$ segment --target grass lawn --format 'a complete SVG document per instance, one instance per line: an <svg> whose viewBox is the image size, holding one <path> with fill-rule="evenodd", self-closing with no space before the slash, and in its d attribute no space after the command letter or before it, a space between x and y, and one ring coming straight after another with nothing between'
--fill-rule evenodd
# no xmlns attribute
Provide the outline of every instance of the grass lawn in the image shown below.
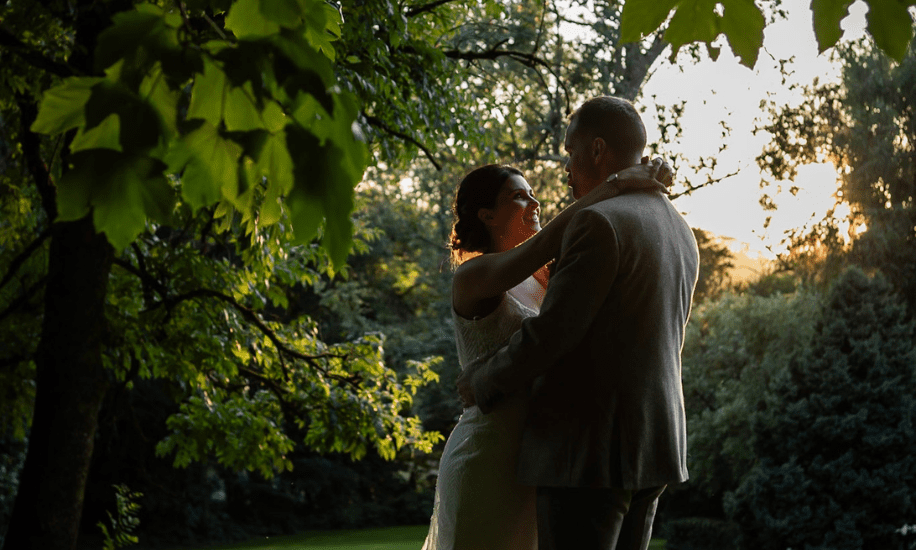
<svg viewBox="0 0 916 550"><path fill-rule="evenodd" d="M427 534L428 526L395 527L357 530L331 531L316 531L298 535L254 539L242 544L208 548L208 550L420 550ZM650 550L665 550L665 541L655 539L650 545Z"/></svg>

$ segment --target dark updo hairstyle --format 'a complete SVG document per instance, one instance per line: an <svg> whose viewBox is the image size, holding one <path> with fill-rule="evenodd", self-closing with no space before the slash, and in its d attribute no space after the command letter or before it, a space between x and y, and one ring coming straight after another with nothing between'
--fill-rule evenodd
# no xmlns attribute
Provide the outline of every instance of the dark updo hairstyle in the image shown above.
<svg viewBox="0 0 916 550"><path fill-rule="evenodd" d="M490 236L485 225L478 217L478 213L481 208L495 208L498 196L505 182L513 175L524 175L519 169L506 165L490 164L478 168L467 174L458 186L453 206L454 223L449 240L453 265L460 264L469 253L487 253L490 243Z"/></svg>

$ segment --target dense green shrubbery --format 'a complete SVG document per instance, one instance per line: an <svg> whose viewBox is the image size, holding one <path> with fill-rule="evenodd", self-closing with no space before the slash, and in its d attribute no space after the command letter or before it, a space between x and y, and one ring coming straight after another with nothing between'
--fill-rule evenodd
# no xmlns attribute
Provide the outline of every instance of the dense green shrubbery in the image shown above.
<svg viewBox="0 0 916 550"><path fill-rule="evenodd" d="M740 525L745 549L826 548L891 548L907 536L899 531L913 520L916 509L916 441L913 420L916 416L916 349L912 321L903 302L881 275L871 278L853 268L836 281L828 294L805 286L790 294L729 294L698 306L693 313L684 349L684 383L688 417L690 481L667 492L664 527L675 548L723 548L709 539L719 534L716 521L731 520Z"/></svg>
<svg viewBox="0 0 916 550"><path fill-rule="evenodd" d="M825 549L902 548L904 535L898 531L916 518L916 356L913 321L907 317L906 308L882 276L871 278L853 268L842 275L828 296L816 326L813 344L793 353L787 374L772 388L775 398L767 418L754 419L752 447L754 466L727 501L727 511L741 527L745 548L782 550L788 547Z"/></svg>
<svg viewBox="0 0 916 550"><path fill-rule="evenodd" d="M698 498L709 498L735 488L754 463L755 458L750 444L753 440L752 420L775 406L771 387L785 372L791 355L807 346L811 337L818 304L818 292L812 289L802 289L792 294L777 293L767 296L726 294L720 299L700 305L692 313L683 350L683 377L688 423L688 440L691 478L686 489L702 493Z"/></svg>

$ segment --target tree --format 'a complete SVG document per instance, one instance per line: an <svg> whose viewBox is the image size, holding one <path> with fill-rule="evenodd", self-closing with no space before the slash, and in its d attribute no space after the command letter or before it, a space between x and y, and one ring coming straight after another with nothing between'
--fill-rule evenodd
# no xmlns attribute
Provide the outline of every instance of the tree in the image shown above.
<svg viewBox="0 0 916 550"><path fill-rule="evenodd" d="M787 375L773 388L779 398L768 422L755 422L753 445L757 463L728 501L729 514L740 524L748 548L779 549L788 547L861 549L902 547L905 531L916 510L916 432L913 421L916 410L916 354L914 324L892 288L882 276L869 277L857 269L850 269L836 282L821 313L811 347L794 354Z"/></svg>
<svg viewBox="0 0 916 550"><path fill-rule="evenodd" d="M291 278L343 272L343 261L351 247L353 191L368 160L366 147L352 128L358 114L357 96L338 85L334 39L342 35L340 11L324 1L262 2L257 0L139 3L125 2L11 2L4 5L2 104L8 170L4 171L3 210L19 213L4 220L3 320L18 323L3 336L19 333L27 345L7 348L3 363L23 390L10 413L33 412L28 452L6 547L70 548L74 545L99 408L108 389L128 388L133 376L166 377L185 387L177 396L184 409L169 421L174 434L163 442L162 452L174 451L179 465L213 452L230 464L269 470L287 465L282 455L288 444L277 416L304 412L285 405L310 403L307 442L317 448L342 449L360 456L368 443L387 456L404 443L429 444L416 422L399 416L420 379L400 378L382 364L381 338L371 336L328 347L307 326L281 326L263 318L268 302L282 305L283 293L267 287L274 267ZM187 305L204 301L197 322L209 327L215 315L225 320L214 327L223 336L195 333ZM200 343L220 361L197 364L180 355ZM243 450L259 440L271 449L253 461ZM231 453L217 441L219 433L234 433L239 439ZM29 403L28 380L35 372L35 407ZM328 255L308 243L319 233ZM392 86L377 92L380 97L396 96L401 90ZM288 254L285 242L309 244ZM417 42L434 43L438 37L428 32ZM12 414L4 425L28 424ZM26 339L41 327L37 347ZM356 55L343 58L358 66Z"/></svg>
<svg viewBox="0 0 916 550"><path fill-rule="evenodd" d="M667 22L664 38L676 51L682 46L693 43L704 43L713 58L717 57L719 49L711 43L724 33L731 49L744 65L751 67L755 65L762 42L766 19L762 10L754 2L739 0L717 3L704 0L627 0L621 18L622 36L624 41L639 41L643 36L651 35ZM867 29L878 47L888 56L898 61L902 60L913 36L913 16L909 8L916 4L913 0L866 0L869 7ZM841 21L846 17L851 2L847 0L819 0L811 4L815 34L821 53L833 47L842 36ZM781 2L773 2L773 9L778 13Z"/></svg>
<svg viewBox="0 0 916 550"><path fill-rule="evenodd" d="M693 229L700 255L700 267L697 283L694 292L694 303L698 304L708 299L714 298L727 288L730 282L728 276L728 270L735 266L731 260L735 258L725 244L716 241L708 232L698 229Z"/></svg>
<svg viewBox="0 0 916 550"><path fill-rule="evenodd" d="M916 92L916 53L911 46L900 63L890 62L866 41L841 46L836 53L843 65L841 84L813 84L805 89L807 99L797 106L775 106L771 109L772 121L762 129L772 135L772 140L757 160L762 168L779 179L793 179L800 164L829 161L837 167L839 175L837 199L849 205L850 214L844 219L837 219L830 215L807 232L795 236L791 256L785 259L795 264L836 274L842 264L851 261L864 267L881 269L915 312L916 308L916 226L916 165L913 154L916 141L916 118L912 106L912 98ZM840 223L849 224L844 236Z"/></svg>

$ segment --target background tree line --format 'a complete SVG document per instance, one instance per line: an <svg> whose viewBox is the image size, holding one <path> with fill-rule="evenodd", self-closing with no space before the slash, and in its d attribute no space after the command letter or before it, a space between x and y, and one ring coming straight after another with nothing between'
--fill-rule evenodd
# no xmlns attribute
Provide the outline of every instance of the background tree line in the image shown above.
<svg viewBox="0 0 916 550"><path fill-rule="evenodd" d="M438 448L461 411L452 391L457 370L450 320L445 243L454 186L471 164L510 162L525 170L548 215L565 205L561 148L568 112L591 94L608 93L635 99L679 21L630 44L621 41L624 5L616 1L571 3L588 17L556 2L357 2L342 6L316 1L215 0L186 2L8 2L2 9L0 83L3 165L0 187L0 364L6 547L74 547L78 534L91 545L116 501L116 483L143 494L139 533L143 543L170 545L313 528L422 523L429 517ZM848 68L842 85L810 89L810 101L795 110L773 107L772 144L760 161L775 177L824 154L844 168L843 196L852 206L853 223L867 228L847 243L831 219L797 235L783 269L736 291L727 285L728 252L714 237L696 229L704 263L685 359L693 482L667 495L662 517L671 549L707 539L832 547L834 540L903 544L912 515L911 487L913 354L913 55L893 64L866 41L840 50ZM893 509L875 522L869 505L850 510L843 499L883 482L897 491ZM821 503L826 474L840 465L858 473L848 492ZM715 181L680 182L674 197ZM809 426L812 417L833 418L833 429ZM583 30L574 43L559 29L565 24ZM786 503L780 496L798 486L812 487ZM739 47L725 34L750 65L753 42ZM705 165L701 159L675 159L676 166ZM886 398L899 406L868 412ZM852 262L869 271L839 274ZM760 24L780 14L760 12ZM677 132L676 117L661 132Z"/></svg>

